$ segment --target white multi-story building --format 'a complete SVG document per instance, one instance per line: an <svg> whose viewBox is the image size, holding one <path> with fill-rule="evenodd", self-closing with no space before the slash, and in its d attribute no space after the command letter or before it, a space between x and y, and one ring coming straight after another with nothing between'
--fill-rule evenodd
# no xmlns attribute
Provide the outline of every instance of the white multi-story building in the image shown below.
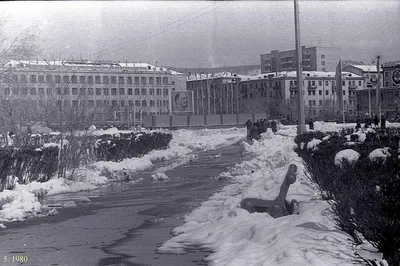
<svg viewBox="0 0 400 266"><path fill-rule="evenodd" d="M365 79L365 84L367 88L375 87L378 79L378 73L376 64L374 65L349 65L345 67L341 70L352 73L361 76ZM383 72L381 67L380 70L380 81L381 88L384 84L383 83Z"/></svg>
<svg viewBox="0 0 400 266"><path fill-rule="evenodd" d="M241 112L267 112L270 117L288 117L295 120L297 116L297 75L295 71L284 72L265 74L243 78L240 82L240 102ZM335 72L303 71L303 85L306 117L312 118L327 118L337 116L337 96L335 82ZM357 108L355 89L363 87L364 81L363 77L347 72L342 72L342 80L344 111L349 116L355 116Z"/></svg>
<svg viewBox="0 0 400 266"><path fill-rule="evenodd" d="M89 121L100 124L111 121L124 124L136 124L141 123L142 116L148 114L170 114L170 96L172 91L186 91L186 76L163 67L155 66L144 63L122 63L110 61L84 61L11 61L4 66L1 82L2 98L3 102L11 104L22 101L23 106L31 106L35 112L50 115L56 116L57 111L60 119L66 119L68 115L60 111L84 109Z"/></svg>

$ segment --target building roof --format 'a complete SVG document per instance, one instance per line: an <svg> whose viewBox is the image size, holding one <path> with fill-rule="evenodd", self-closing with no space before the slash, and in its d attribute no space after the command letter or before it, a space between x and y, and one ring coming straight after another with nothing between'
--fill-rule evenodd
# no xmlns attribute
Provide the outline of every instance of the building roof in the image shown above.
<svg viewBox="0 0 400 266"><path fill-rule="evenodd" d="M255 80L268 78L269 76L274 77L289 77L293 78L297 77L297 72L295 71L283 71L281 72L267 73L251 76L246 76L240 80L243 80L241 81L251 80ZM306 78L312 77L323 78L321 77L330 78L335 78L335 72L314 71L303 71L303 77ZM362 77L353 73L347 72L342 72L342 76L356 78L362 78Z"/></svg>
<svg viewBox="0 0 400 266"><path fill-rule="evenodd" d="M395 61L391 62L388 62L383 64L382 66L385 67L395 67L400 66L400 61Z"/></svg>
<svg viewBox="0 0 400 266"><path fill-rule="evenodd" d="M364 72L377 72L377 68L376 65L350 65L361 70ZM382 67L380 70L382 71Z"/></svg>
<svg viewBox="0 0 400 266"><path fill-rule="evenodd" d="M193 81L198 80L196 81L203 80L217 78L233 78L238 77L243 80L243 77L247 77L247 76L235 73L229 72L220 72L216 73L202 73L189 75L187 79L189 81Z"/></svg>
<svg viewBox="0 0 400 266"><path fill-rule="evenodd" d="M34 68L36 67L40 68L51 67L81 68L90 69L90 68L101 69L115 69L147 71L162 72L167 72L173 75L182 75L184 74L174 71L170 70L165 67L156 66L146 63L124 62L120 62L108 60L100 60L96 61L84 60L70 60L60 61L52 60L54 61L40 60L35 60L31 61L25 60L12 60L5 64L6 67L30 67Z"/></svg>

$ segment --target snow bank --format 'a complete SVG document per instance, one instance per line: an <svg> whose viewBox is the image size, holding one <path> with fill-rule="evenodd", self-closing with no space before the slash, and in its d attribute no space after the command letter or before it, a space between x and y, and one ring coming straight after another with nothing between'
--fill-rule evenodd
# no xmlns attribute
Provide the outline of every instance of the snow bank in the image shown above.
<svg viewBox="0 0 400 266"><path fill-rule="evenodd" d="M384 159L384 160L391 155L389 151L389 147L386 147L382 148L378 148L374 150L369 154L368 158L372 161L379 159Z"/></svg>
<svg viewBox="0 0 400 266"><path fill-rule="evenodd" d="M156 173L152 175L151 176L153 180L166 180L170 178L164 173Z"/></svg>
<svg viewBox="0 0 400 266"><path fill-rule="evenodd" d="M341 151L340 151L336 154L334 159L335 165L340 166L342 166L343 160L347 159L350 163L357 161L360 156L360 155L358 152L351 149L346 149Z"/></svg>
<svg viewBox="0 0 400 266"><path fill-rule="evenodd" d="M210 198L199 207L185 217L185 224L173 230L174 237L163 244L157 251L163 253L186 253L185 248L193 245L213 249L214 253L206 259L211 261L211 265L344 265L353 265L352 245L348 240L349 236L335 228L331 210L328 203L320 199L319 192L315 186L305 175L302 161L293 150L294 145L293 138L276 135L272 138L254 142L252 146L243 141L246 156L253 158L238 164L228 171L232 182ZM287 199L295 199L299 202L300 215L292 215L274 219L267 213L250 213L238 207L242 199L248 197L256 197L262 199L270 199L277 196L279 189L290 163L296 164L298 168L297 182L290 186Z"/></svg>
<svg viewBox="0 0 400 266"><path fill-rule="evenodd" d="M317 147L319 143L320 144L322 141L323 140L315 139L315 138L313 139L307 143L307 149L313 149Z"/></svg>

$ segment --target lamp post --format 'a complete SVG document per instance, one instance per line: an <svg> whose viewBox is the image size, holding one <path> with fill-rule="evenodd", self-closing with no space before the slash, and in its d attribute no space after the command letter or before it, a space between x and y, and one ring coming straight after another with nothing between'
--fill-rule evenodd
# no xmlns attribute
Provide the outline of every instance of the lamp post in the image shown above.
<svg viewBox="0 0 400 266"><path fill-rule="evenodd" d="M304 102L303 82L302 71L302 51L300 41L300 28L298 14L299 13L298 0L294 0L294 7L295 29L295 41L296 45L297 67L297 78L298 100L298 123L297 134L299 135L305 132L305 125Z"/></svg>

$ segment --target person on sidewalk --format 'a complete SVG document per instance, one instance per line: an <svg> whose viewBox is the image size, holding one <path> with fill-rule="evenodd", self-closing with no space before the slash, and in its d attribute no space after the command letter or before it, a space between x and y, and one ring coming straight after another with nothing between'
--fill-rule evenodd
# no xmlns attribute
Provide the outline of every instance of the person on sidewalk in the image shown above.
<svg viewBox="0 0 400 266"><path fill-rule="evenodd" d="M381 129L386 129L386 120L384 116L382 114L381 119Z"/></svg>
<svg viewBox="0 0 400 266"><path fill-rule="evenodd" d="M375 113L374 122L375 128L378 128L379 126L379 120L377 115Z"/></svg>
<svg viewBox="0 0 400 266"><path fill-rule="evenodd" d="M250 119L248 119L245 124L247 129L247 139L250 140L251 140L251 135L252 123Z"/></svg>
<svg viewBox="0 0 400 266"><path fill-rule="evenodd" d="M356 123L356 130L357 130L361 128L360 118L361 117L357 116Z"/></svg>
<svg viewBox="0 0 400 266"><path fill-rule="evenodd" d="M276 134L277 130L277 124L275 120L274 119L271 123L271 128L274 134Z"/></svg>
<svg viewBox="0 0 400 266"><path fill-rule="evenodd" d="M310 119L309 122L309 130L314 130L314 126L313 119Z"/></svg>
<svg viewBox="0 0 400 266"><path fill-rule="evenodd" d="M257 122L255 122L252 127L251 130L251 138L257 140L261 139L260 138L260 130L259 123Z"/></svg>

